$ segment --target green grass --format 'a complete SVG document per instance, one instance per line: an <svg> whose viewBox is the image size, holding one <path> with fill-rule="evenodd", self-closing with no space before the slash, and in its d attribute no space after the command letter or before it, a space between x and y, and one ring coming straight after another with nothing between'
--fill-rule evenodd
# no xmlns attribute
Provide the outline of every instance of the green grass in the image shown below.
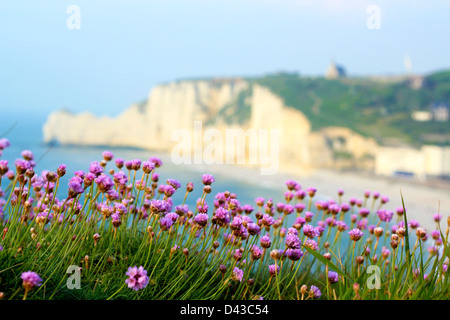
<svg viewBox="0 0 450 320"><path fill-rule="evenodd" d="M2 232L0 258L0 291L4 299L67 300L149 299L154 300L235 299L303 300L316 298L333 300L382 299L448 299L449 293L447 265L449 257L448 228L444 234L439 228L441 241L432 243L439 249L439 254L428 254L429 243L419 240L408 226L407 213L403 215L406 231L405 235L397 236L397 246L391 246L391 227L394 222L388 223L380 220L375 212L380 209L389 209L376 198L362 198L363 206L371 209L367 218L358 215L360 207L354 205L346 212L331 213L330 209L319 206L312 197L288 197L283 204L287 211L279 210L266 199L265 206L256 206L251 214L246 214L236 198L223 190L209 190L200 184L196 188L205 188L200 201L209 205L207 225L203 225L193 219L199 214L198 207L190 207L182 212L175 207L184 204L191 193L181 188L175 192L186 193L183 203L171 203L171 194L159 193L159 189L165 182L152 182L154 172L163 169L157 168L150 171L119 169L106 160L102 164L105 176L124 170L127 182L117 180L111 187L119 196L113 197L102 192L96 179L91 185L84 183L85 191L70 199L58 194L59 175L52 184L35 184L37 178L23 180L23 175L18 172L9 177L3 175ZM125 284L128 267L141 266L147 271L148 284L136 292ZM323 233L313 236L316 247L309 246L298 218L306 218L305 211L315 212L310 225L323 227ZM303 255L298 261L284 255L288 247L286 231L297 229ZM155 209L157 199L170 204L172 212L177 211L180 215L169 229L163 228L163 219L168 212ZM25 295L21 274L26 271L36 272L43 280L41 285L33 288ZM262 235L270 235L272 243L260 259L253 259L251 248L259 246ZM229 213L230 221L217 225L212 220L218 209L214 206L213 199L222 199L220 206ZM245 216L261 227L261 234L242 236L243 229L249 230L249 221L243 224L238 218ZM114 206L121 202L126 208L119 225L113 223ZM361 240L354 242L349 239L348 231L353 228L361 228L365 234ZM80 267L80 289L72 288L74 271L68 272L70 266ZM377 238L366 226L383 227L383 236ZM269 274L269 264L281 267L278 274ZM286 208L302 203L305 209L291 212ZM330 282L328 276L330 271L338 273L338 282ZM243 272L243 279L238 279L233 275L234 267ZM344 221L348 230L339 230L335 224L338 221ZM269 226L262 223L269 216L276 222ZM135 183L139 179L147 184L140 190ZM321 295L314 297L313 285L321 291ZM49 220L39 218L44 213L53 215ZM341 205L345 198L337 197L334 203ZM240 259L235 259L236 249L243 255ZM102 210L100 204L109 206L112 210ZM379 271L378 278L374 278L373 267ZM232 228L239 221L239 229ZM379 287L372 287L372 283L379 283ZM100 239L94 238L98 232ZM234 235L228 240L227 235Z"/></svg>

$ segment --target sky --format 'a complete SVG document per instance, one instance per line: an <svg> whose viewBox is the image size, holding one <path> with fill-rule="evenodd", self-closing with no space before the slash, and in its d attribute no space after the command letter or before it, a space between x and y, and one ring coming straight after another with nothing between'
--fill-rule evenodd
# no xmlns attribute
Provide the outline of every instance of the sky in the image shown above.
<svg viewBox="0 0 450 320"><path fill-rule="evenodd" d="M43 115L64 107L76 112L90 111L98 115L117 115L133 103L146 99L152 87L162 83L186 78L213 77L258 76L281 71L296 72L302 75L323 75L332 60L344 66L350 76L405 74L405 56L411 64L411 73L425 74L450 68L450 42L448 36L450 29L450 1L397 0L393 1L337 0L58 0L0 0L0 116L12 110ZM69 6L75 6L78 11L71 11Z"/></svg>

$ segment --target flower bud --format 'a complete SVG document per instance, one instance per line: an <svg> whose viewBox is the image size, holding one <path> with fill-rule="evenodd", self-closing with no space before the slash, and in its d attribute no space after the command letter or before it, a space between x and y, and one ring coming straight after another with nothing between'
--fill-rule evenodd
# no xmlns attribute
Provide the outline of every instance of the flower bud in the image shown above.
<svg viewBox="0 0 450 320"><path fill-rule="evenodd" d="M186 187L186 191L190 193L191 192L194 190L194 186L192 182L188 182Z"/></svg>
<svg viewBox="0 0 450 320"><path fill-rule="evenodd" d="M396 240L391 240L391 242L390 243L392 248L395 249L398 247L398 241Z"/></svg>
<svg viewBox="0 0 450 320"><path fill-rule="evenodd" d="M365 258L362 256L357 256L355 260L357 261L355 262L359 265L362 265L364 262Z"/></svg>
<svg viewBox="0 0 450 320"><path fill-rule="evenodd" d="M423 239L425 237L427 233L425 229L420 227L416 229L416 235L419 239Z"/></svg>
<svg viewBox="0 0 450 320"><path fill-rule="evenodd" d="M55 172L49 171L46 173L46 177L49 182L56 182L57 178L57 174Z"/></svg>
<svg viewBox="0 0 450 320"><path fill-rule="evenodd" d="M308 289L306 285L302 285L300 289L301 294L304 295L307 291Z"/></svg>
<svg viewBox="0 0 450 320"><path fill-rule="evenodd" d="M403 238L406 234L406 232L405 228L401 227L399 227L396 232L397 235L401 238Z"/></svg>
<svg viewBox="0 0 450 320"><path fill-rule="evenodd" d="M358 283L354 283L353 285L353 289L356 294L360 293L359 292L359 288L360 288Z"/></svg>
<svg viewBox="0 0 450 320"><path fill-rule="evenodd" d="M203 191L207 194L211 193L212 190L210 185L206 185L205 187L204 185Z"/></svg>
<svg viewBox="0 0 450 320"><path fill-rule="evenodd" d="M377 227L375 228L374 228L373 232L376 237L378 238L382 236L383 234L384 229L381 227Z"/></svg>
<svg viewBox="0 0 450 320"><path fill-rule="evenodd" d="M26 170L25 175L26 177L31 178L35 175L35 171L31 168L30 168Z"/></svg>
<svg viewBox="0 0 450 320"><path fill-rule="evenodd" d="M270 257L275 260L279 259L281 255L279 251L276 249L272 250L270 253Z"/></svg>
<svg viewBox="0 0 450 320"><path fill-rule="evenodd" d="M62 164L57 168L57 175L60 177L64 176L66 173L66 165Z"/></svg>
<svg viewBox="0 0 450 320"><path fill-rule="evenodd" d="M93 239L96 241L97 241L101 238L100 234L96 233L93 235Z"/></svg>

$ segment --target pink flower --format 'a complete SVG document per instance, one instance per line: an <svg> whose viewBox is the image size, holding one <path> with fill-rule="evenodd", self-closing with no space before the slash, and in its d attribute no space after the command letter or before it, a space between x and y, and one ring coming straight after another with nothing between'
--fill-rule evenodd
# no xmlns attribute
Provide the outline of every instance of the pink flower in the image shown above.
<svg viewBox="0 0 450 320"><path fill-rule="evenodd" d="M357 241L361 239L361 237L365 234L362 231L356 228L355 228L348 232L349 236L350 234L350 239L354 241Z"/></svg>
<svg viewBox="0 0 450 320"><path fill-rule="evenodd" d="M231 277L231 279L237 282L241 282L243 278L244 273L243 270L239 269L240 268L235 267L232 272Z"/></svg>
<svg viewBox="0 0 450 320"><path fill-rule="evenodd" d="M269 273L271 277L277 275L280 271L280 267L278 265L272 264L273 265L269 265Z"/></svg>
<svg viewBox="0 0 450 320"><path fill-rule="evenodd" d="M104 151L102 154L103 158L105 161L109 161L113 159L113 157L114 157L112 152L110 151Z"/></svg>
<svg viewBox="0 0 450 320"><path fill-rule="evenodd" d="M141 265L138 269L135 265L135 267L129 267L127 272L126 273L126 274L129 278L124 281L128 284L128 287L136 291L137 291L146 287L149 279L147 275L147 272Z"/></svg>
<svg viewBox="0 0 450 320"><path fill-rule="evenodd" d="M202 181L204 185L211 185L215 180L215 178L210 174L203 174L202 177Z"/></svg>
<svg viewBox="0 0 450 320"><path fill-rule="evenodd" d="M32 288L36 286L40 286L42 281L41 277L36 273L32 271L26 271L28 272L24 272L21 274L21 278L23 281L23 285L26 291L28 291L32 289Z"/></svg>

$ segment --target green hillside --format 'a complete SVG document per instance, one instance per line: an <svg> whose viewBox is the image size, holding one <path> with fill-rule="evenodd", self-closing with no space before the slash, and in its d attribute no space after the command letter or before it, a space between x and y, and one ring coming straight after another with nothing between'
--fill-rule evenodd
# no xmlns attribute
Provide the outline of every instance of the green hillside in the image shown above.
<svg viewBox="0 0 450 320"><path fill-rule="evenodd" d="M432 74L425 77L423 86L419 89L413 89L408 80L390 81L372 80L368 78L345 78L333 80L322 78L308 78L289 73L280 73L247 80L267 87L285 100L285 104L301 111L311 120L313 131L326 126L343 126L348 127L366 136L372 136L380 143L384 143L396 141L416 145L429 144L450 145L450 122L431 121L427 122L419 122L412 120L411 113L416 110L426 110L433 102L442 102L450 106L450 71L445 71Z"/></svg>

